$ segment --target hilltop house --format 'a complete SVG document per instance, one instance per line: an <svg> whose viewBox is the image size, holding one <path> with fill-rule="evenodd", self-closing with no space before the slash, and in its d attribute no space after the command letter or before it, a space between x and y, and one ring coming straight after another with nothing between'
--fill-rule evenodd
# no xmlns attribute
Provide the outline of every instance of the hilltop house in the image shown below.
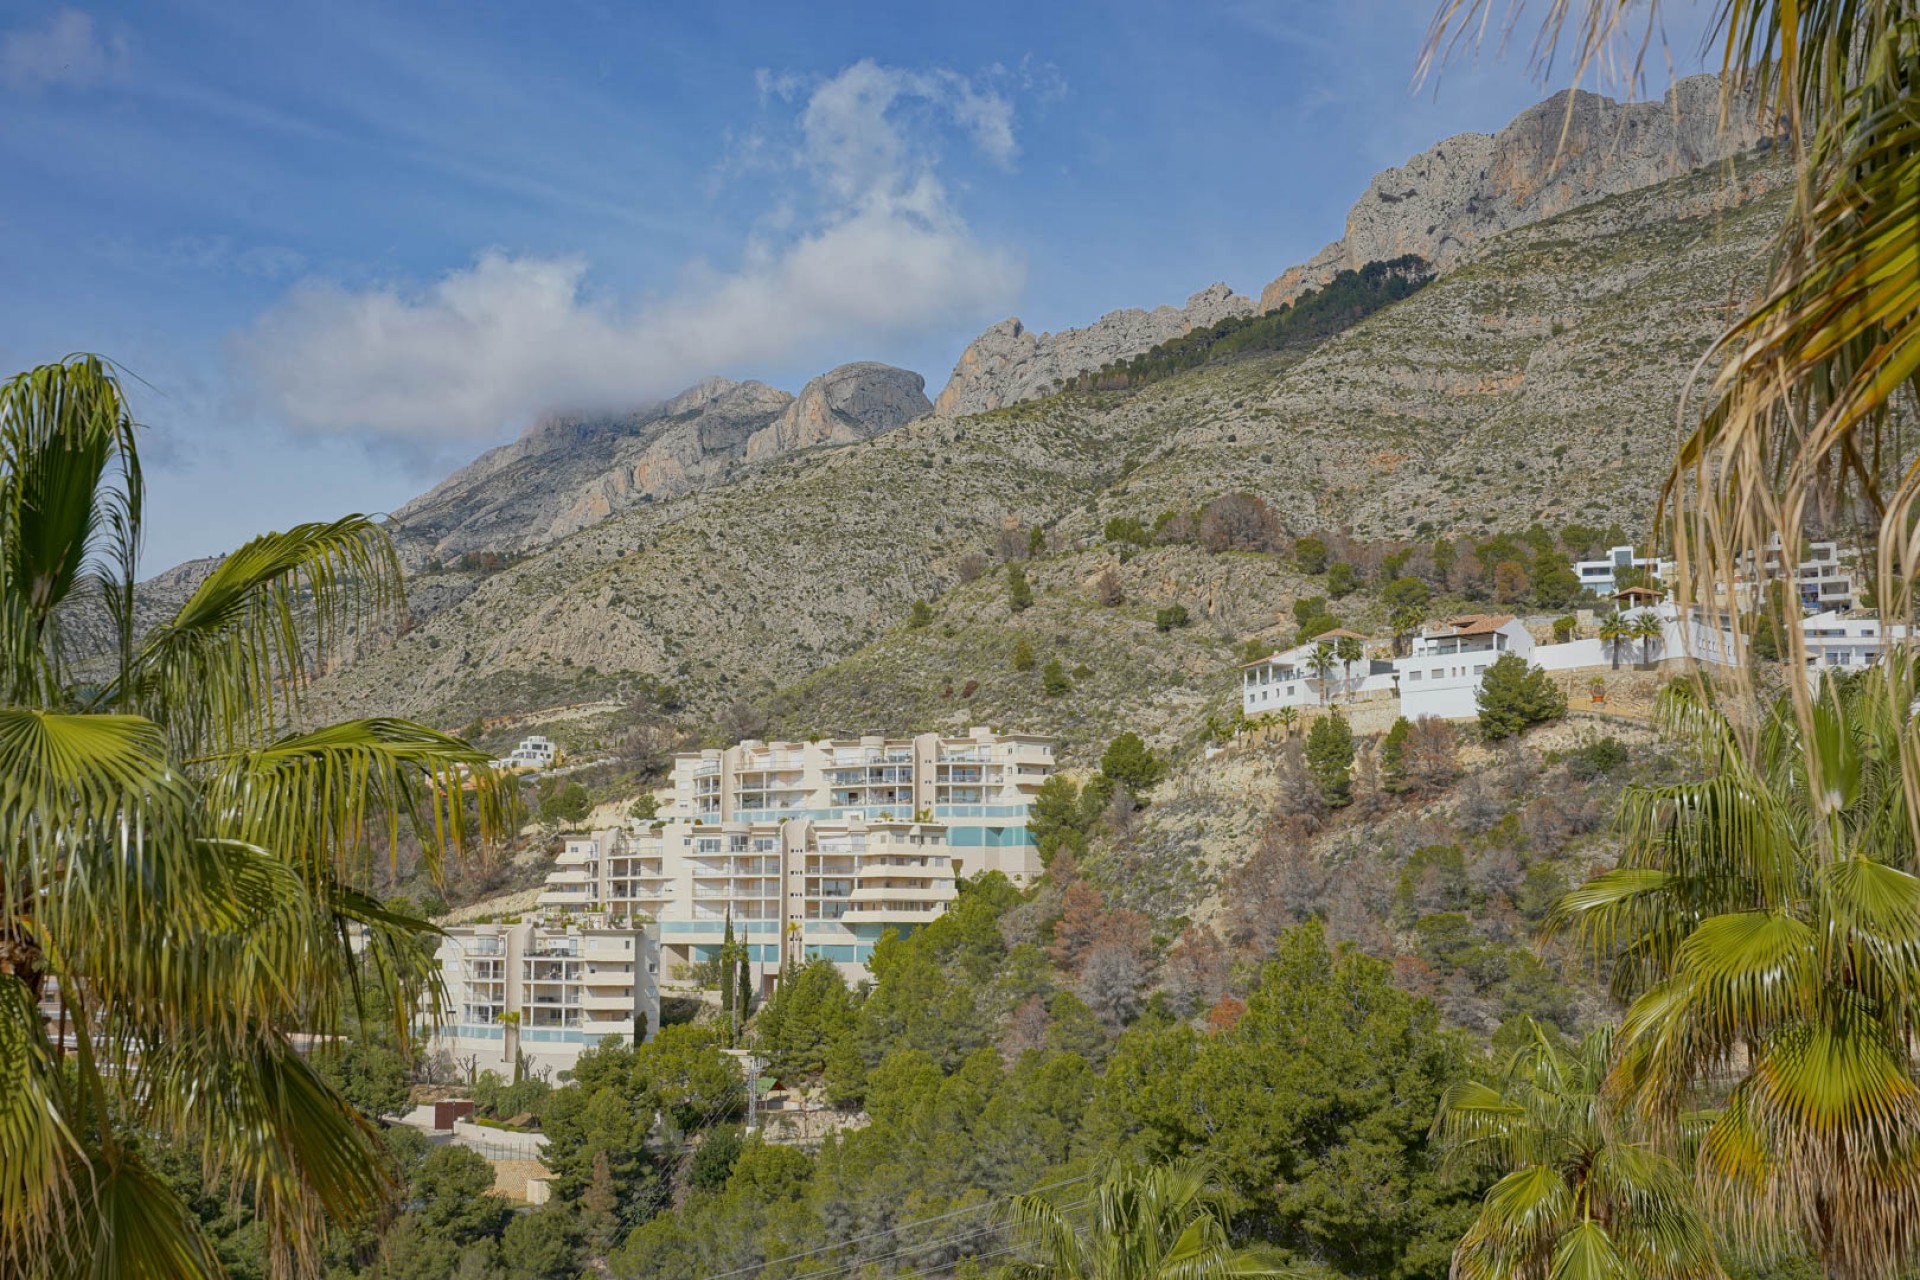
<svg viewBox="0 0 1920 1280"><path fill-rule="evenodd" d="M1243 665L1243 713L1248 719L1284 708L1327 705L1339 696L1392 690L1392 663L1366 657L1350 665L1336 660L1328 670L1324 688L1313 664L1315 652L1322 643L1331 647L1344 637L1368 643L1368 638L1350 630L1334 629L1295 647Z"/></svg>
<svg viewBox="0 0 1920 1280"><path fill-rule="evenodd" d="M1671 560L1638 556L1631 545L1611 547L1605 557L1596 560L1576 561L1573 566L1575 574L1584 590L1596 596L1606 596L1614 594L1618 588L1616 575L1627 569L1644 570L1649 577L1664 580L1670 576L1674 566Z"/></svg>
<svg viewBox="0 0 1920 1280"><path fill-rule="evenodd" d="M492 768L501 769L523 769L532 770L545 769L553 764L558 754L557 746L549 739L543 736L532 736L522 740L514 750L505 757L491 761Z"/></svg>
<svg viewBox="0 0 1920 1280"><path fill-rule="evenodd" d="M1462 616L1423 630L1413 641L1411 654L1393 662L1401 701L1401 715L1412 721L1427 716L1448 719L1468 718L1478 714L1477 695L1483 673L1500 657L1510 652L1531 659L1536 644L1526 627L1512 615L1475 615Z"/></svg>

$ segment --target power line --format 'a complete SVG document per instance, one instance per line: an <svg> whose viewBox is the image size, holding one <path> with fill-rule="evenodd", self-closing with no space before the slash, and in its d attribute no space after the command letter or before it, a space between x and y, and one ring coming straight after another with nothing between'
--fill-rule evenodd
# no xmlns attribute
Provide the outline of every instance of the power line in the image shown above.
<svg viewBox="0 0 1920 1280"><path fill-rule="evenodd" d="M896 1234L904 1230L954 1218L983 1210L1003 1201L1012 1200L1013 1196L992 1197L974 1205L923 1218L895 1224L887 1228L791 1254L708 1276L701 1280L725 1280L751 1272L758 1272L770 1267L827 1252L865 1241ZM1034 1195L1086 1181L1092 1174L1084 1174L1077 1177L1035 1188L1023 1194Z"/></svg>

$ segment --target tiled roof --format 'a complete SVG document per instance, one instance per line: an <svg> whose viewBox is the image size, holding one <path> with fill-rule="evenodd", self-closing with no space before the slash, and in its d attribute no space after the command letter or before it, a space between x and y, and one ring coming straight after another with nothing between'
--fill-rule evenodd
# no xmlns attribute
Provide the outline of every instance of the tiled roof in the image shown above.
<svg viewBox="0 0 1920 1280"><path fill-rule="evenodd" d="M1460 636L1491 634L1514 620L1513 615L1493 615L1476 614L1459 616L1450 620L1445 627L1429 634L1449 634Z"/></svg>

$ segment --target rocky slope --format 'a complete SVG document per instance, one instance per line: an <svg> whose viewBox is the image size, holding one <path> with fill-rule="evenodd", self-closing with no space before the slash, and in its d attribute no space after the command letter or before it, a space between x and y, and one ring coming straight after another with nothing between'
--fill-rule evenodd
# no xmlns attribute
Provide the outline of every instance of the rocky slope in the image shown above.
<svg viewBox="0 0 1920 1280"><path fill-rule="evenodd" d="M1348 214L1345 236L1266 285L1257 305L1218 283L1190 298L1186 307L1115 311L1086 328L1034 335L1016 317L997 324L967 346L935 405L944 414L976 413L1047 394L1063 379L1136 355L1168 339L1231 316L1273 310L1346 270L1412 253L1444 273L1465 261L1490 238L1604 198L1653 186L1753 149L1769 137L1753 111L1733 111L1722 128L1718 80L1701 75L1681 81L1658 103L1621 103L1593 93L1566 91L1524 112L1496 134L1460 134L1377 176Z"/></svg>
<svg viewBox="0 0 1920 1280"><path fill-rule="evenodd" d="M764 461L786 451L823 443L840 443L891 429L928 411L920 375L873 362L846 365L810 382L798 398L756 381L705 380L665 403L617 415L553 415L517 440L490 451L393 515L397 538L410 566L449 560L471 551L511 555L542 547L620 512L722 482L746 461Z"/></svg>
<svg viewBox="0 0 1920 1280"><path fill-rule="evenodd" d="M1201 367L1132 393L1051 396L972 417L927 416L869 439L782 456L719 485L618 513L498 572L424 574L414 593L417 623L395 647L328 679L320 709L405 712L456 726L473 717L631 694L657 680L674 686L696 713L755 699L834 666L832 704L892 687L887 703L916 722L941 710L930 699L960 672L934 642L966 647L973 615L989 623L990 582L978 607L943 613L941 625L897 640L909 602L948 590L1009 525L1046 525L1062 556L1091 553L1107 516L1143 518L1240 489L1261 495L1294 533L1348 527L1363 537L1457 535L1571 519L1642 527L1673 449L1677 407L1690 370L1737 300L1754 288L1782 208L1778 171L1746 161L1730 172L1707 170L1490 239L1475 260L1315 349ZM1162 581L1130 585L1129 599L1182 601L1221 636L1168 661L1211 692L1141 705L1144 729L1178 733L1218 691L1233 658L1225 641L1285 609L1285 583L1213 579L1175 558ZM1076 631L1065 619L1033 644L1042 658L1060 635L1069 668ZM1083 589L1044 565L1034 569L1043 589L1075 598ZM1142 621L1121 611L1111 643L1120 654Z"/></svg>
<svg viewBox="0 0 1920 1280"><path fill-rule="evenodd" d="M1047 394L1067 377L1129 357L1197 328L1254 311L1252 300L1236 294L1225 284L1217 283L1191 296L1183 309L1164 306L1148 311L1136 308L1112 312L1084 328L1037 334L1026 329L1018 318L1010 318L990 328L966 348L935 405L938 412L954 416L983 412Z"/></svg>

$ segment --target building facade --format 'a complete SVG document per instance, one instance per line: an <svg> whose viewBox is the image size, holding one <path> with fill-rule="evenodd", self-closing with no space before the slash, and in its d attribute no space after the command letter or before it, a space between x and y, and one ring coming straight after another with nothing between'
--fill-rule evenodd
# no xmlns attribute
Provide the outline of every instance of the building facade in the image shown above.
<svg viewBox="0 0 1920 1280"><path fill-rule="evenodd" d="M1287 707L1302 708L1328 705L1340 697L1393 690L1393 663L1365 657L1350 664L1335 659L1327 669L1324 683L1315 665L1316 651L1324 644L1330 648L1341 638L1352 638L1371 645L1369 638L1345 629L1325 633L1297 646L1242 666L1243 713L1248 719Z"/></svg>
<svg viewBox="0 0 1920 1280"><path fill-rule="evenodd" d="M936 918L955 897L959 878L997 870L1022 887L1034 882L1042 870L1027 820L1040 787L1055 770L1051 739L975 729L967 735L810 742L756 742L676 756L670 797L655 819L568 840L549 877L541 908L657 922L663 982L690 986L719 953L729 930L744 949L758 988L769 992L783 966L823 957L854 981L864 980L874 947L889 927L904 934Z"/></svg>
<svg viewBox="0 0 1920 1280"><path fill-rule="evenodd" d="M501 769L521 769L532 770L545 769L553 764L558 754L558 748L549 738L536 735L522 740L507 756L491 761L492 768Z"/></svg>
<svg viewBox="0 0 1920 1280"><path fill-rule="evenodd" d="M1530 659L1536 645L1526 626L1511 615L1465 615L1423 630L1412 642L1410 656L1394 660L1402 716L1412 721L1427 716L1448 719L1470 718L1478 714L1477 695L1485 670L1508 652Z"/></svg>
<svg viewBox="0 0 1920 1280"><path fill-rule="evenodd" d="M595 915L576 918L553 916L516 923L481 923L447 926L436 955L442 971L444 1000L430 1050L450 1053L456 1064L510 1074L518 1061L550 1076L571 1068L582 1051L611 1037L629 1042L650 1038L659 1025L658 934L651 926Z"/></svg>
<svg viewBox="0 0 1920 1280"><path fill-rule="evenodd" d="M1585 591L1598 596L1612 595L1618 588L1617 576L1625 569L1643 570L1652 579L1663 580L1671 575L1674 562L1650 556L1637 556L1631 544L1610 548L1606 555L1601 559L1574 562L1574 572Z"/></svg>

